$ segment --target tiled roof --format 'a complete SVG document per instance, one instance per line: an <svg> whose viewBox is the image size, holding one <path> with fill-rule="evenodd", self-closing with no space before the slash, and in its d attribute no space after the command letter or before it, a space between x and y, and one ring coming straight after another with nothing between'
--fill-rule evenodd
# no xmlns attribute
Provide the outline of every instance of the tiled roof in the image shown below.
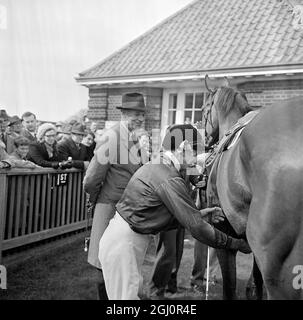
<svg viewBox="0 0 303 320"><path fill-rule="evenodd" d="M298 64L303 63L303 30L295 30L293 23L293 16L289 6L278 0L199 0L193 2L189 5L106 59L95 66L79 74L80 78L102 78L157 74L178 73L194 71L234 69L256 66Z"/></svg>

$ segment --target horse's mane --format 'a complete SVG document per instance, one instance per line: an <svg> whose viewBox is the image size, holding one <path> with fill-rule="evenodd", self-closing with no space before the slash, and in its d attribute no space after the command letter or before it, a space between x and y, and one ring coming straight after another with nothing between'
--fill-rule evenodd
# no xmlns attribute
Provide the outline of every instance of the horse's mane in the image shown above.
<svg viewBox="0 0 303 320"><path fill-rule="evenodd" d="M243 116L247 113L256 109L256 108L250 105L244 93L242 92L237 91L230 87L220 87L218 91L218 96L217 105L224 117L227 117L229 113L233 110L237 111L242 116Z"/></svg>

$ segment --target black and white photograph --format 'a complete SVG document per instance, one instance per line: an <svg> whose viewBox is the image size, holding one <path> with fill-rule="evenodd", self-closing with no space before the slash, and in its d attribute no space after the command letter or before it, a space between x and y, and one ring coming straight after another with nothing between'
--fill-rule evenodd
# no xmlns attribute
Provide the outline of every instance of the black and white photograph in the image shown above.
<svg viewBox="0 0 303 320"><path fill-rule="evenodd" d="M0 0L0 305L8 300L92 300L100 302L100 314L111 319L161 317L201 318L203 307L208 301L255 300L303 300L303 0Z"/></svg>

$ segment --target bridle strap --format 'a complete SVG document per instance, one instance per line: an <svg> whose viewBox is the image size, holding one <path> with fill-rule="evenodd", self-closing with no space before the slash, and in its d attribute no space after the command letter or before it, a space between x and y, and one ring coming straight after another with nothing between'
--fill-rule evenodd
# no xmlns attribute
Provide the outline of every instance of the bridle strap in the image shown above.
<svg viewBox="0 0 303 320"><path fill-rule="evenodd" d="M211 99L210 106L206 112L206 113L204 117L204 121L205 121L204 125L206 137L207 136L207 132L206 130L208 122L213 130L214 129L214 125L212 119L212 114L214 103L213 104L214 97L217 91L216 89L215 91L211 92Z"/></svg>

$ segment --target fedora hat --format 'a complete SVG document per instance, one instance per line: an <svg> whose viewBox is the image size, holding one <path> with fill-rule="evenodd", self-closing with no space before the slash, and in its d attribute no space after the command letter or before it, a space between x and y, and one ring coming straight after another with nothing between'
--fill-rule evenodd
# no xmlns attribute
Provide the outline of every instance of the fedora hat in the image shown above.
<svg viewBox="0 0 303 320"><path fill-rule="evenodd" d="M59 121L60 122L58 122L54 125L57 127L63 127L64 126L64 122Z"/></svg>
<svg viewBox="0 0 303 320"><path fill-rule="evenodd" d="M18 123L22 123L22 120L16 115L9 118L9 124L10 126L15 124Z"/></svg>
<svg viewBox="0 0 303 320"><path fill-rule="evenodd" d="M70 124L66 124L62 126L60 130L59 128L57 131L58 133L69 134L70 136L72 127Z"/></svg>
<svg viewBox="0 0 303 320"><path fill-rule="evenodd" d="M73 125L71 131L72 134L84 135L82 136L86 135L87 131L86 133L86 127L83 125L79 123L77 123Z"/></svg>
<svg viewBox="0 0 303 320"><path fill-rule="evenodd" d="M124 110L130 110L145 111L145 104L143 95L139 93L127 93L122 96L122 105L118 107L117 108L117 109Z"/></svg>
<svg viewBox="0 0 303 320"><path fill-rule="evenodd" d="M0 119L2 119L8 121L9 121L10 118L7 113L6 110L2 109L0 111Z"/></svg>

